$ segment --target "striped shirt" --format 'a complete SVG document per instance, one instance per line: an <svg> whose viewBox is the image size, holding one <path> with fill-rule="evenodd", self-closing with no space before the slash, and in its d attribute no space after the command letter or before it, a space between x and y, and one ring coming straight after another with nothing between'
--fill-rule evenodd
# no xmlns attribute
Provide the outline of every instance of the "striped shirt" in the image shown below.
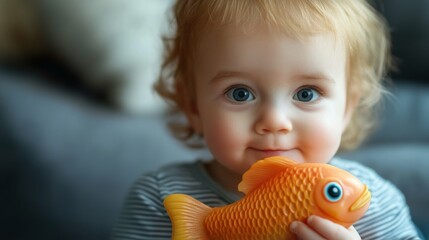
<svg viewBox="0 0 429 240"><path fill-rule="evenodd" d="M171 165L152 173L146 174L139 179L132 188L127 198L120 218L113 232L113 239L171 239L171 223L163 204L164 197L174 193L181 193L189 195L211 207L222 206L236 202L239 198L236 194L226 191L211 178L204 168L202 161ZM355 162L335 158L329 163L351 173L368 186L372 196L370 206L364 217L354 224L362 239L420 239L413 223L403 195L394 185L383 179L372 170Z"/></svg>

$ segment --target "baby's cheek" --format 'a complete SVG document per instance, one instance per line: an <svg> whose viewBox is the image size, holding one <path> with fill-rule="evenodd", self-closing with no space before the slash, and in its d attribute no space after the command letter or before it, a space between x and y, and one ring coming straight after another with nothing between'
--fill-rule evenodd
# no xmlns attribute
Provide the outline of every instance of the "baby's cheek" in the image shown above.
<svg viewBox="0 0 429 240"><path fill-rule="evenodd" d="M228 153L228 152L232 154L242 143L242 136L246 136L241 130L240 132L240 127L237 123L237 121L229 121L228 118L224 119L219 119L219 118L215 121L210 121L210 124L206 126L205 136L207 144L210 149L214 155L219 155Z"/></svg>
<svg viewBox="0 0 429 240"><path fill-rule="evenodd" d="M341 126L335 121L319 121L318 123L308 127L306 130L304 139L300 139L302 140L308 155L312 162L320 162L325 163L329 161L337 151L341 141Z"/></svg>
<svg viewBox="0 0 429 240"><path fill-rule="evenodd" d="M224 166L233 171L241 174L251 165L247 162L250 161L246 156L246 150L249 140L248 121L242 120L241 122L239 117L234 117L234 119L230 119L230 117L225 115L220 118L216 118L216 120L211 123L210 136L207 136L206 141L209 148L216 160L220 162Z"/></svg>

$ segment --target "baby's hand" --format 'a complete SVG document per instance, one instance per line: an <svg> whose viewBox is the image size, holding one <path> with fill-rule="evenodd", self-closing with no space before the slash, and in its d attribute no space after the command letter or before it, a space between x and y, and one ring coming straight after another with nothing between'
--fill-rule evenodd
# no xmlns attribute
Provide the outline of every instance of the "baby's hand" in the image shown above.
<svg viewBox="0 0 429 240"><path fill-rule="evenodd" d="M298 221L294 221L290 226L290 230L300 239L308 240L327 239L342 240L361 239L358 233L353 226L349 227L348 229L340 225L326 219L312 215L307 220L307 224Z"/></svg>

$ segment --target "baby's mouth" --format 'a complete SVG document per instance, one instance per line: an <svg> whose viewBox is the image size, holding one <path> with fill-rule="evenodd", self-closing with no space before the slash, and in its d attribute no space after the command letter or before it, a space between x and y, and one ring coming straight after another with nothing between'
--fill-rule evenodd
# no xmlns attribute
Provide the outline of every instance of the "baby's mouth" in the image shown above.
<svg viewBox="0 0 429 240"><path fill-rule="evenodd" d="M290 149L280 149L262 148L249 148L249 149L257 158L261 159L269 157L277 156L281 156L285 157L292 158L291 153L292 150Z"/></svg>

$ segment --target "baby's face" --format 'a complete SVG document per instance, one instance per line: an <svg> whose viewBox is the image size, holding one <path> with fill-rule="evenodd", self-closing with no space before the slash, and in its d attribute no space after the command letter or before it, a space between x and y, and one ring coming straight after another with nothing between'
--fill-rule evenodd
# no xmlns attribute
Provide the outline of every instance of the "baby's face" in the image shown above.
<svg viewBox="0 0 429 240"><path fill-rule="evenodd" d="M255 161L274 155L286 156L298 162L328 162L338 149L343 131L348 123L348 119L351 111L346 110L346 54L342 41L334 39L331 35L317 35L300 40L282 35L269 34L263 31L244 34L231 27L202 35L199 40L195 60L196 97L197 111L189 114L192 125L196 131L203 134L207 145L214 157L220 164L238 174L244 173Z"/></svg>

